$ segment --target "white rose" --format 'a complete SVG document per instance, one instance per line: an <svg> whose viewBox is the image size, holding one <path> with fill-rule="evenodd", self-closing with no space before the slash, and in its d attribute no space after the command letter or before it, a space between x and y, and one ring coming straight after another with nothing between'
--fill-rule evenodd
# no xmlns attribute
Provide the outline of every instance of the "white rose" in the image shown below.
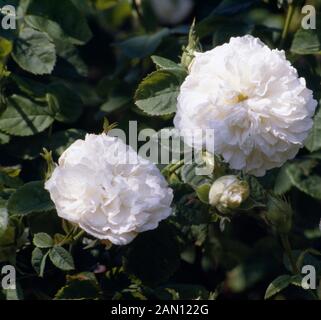
<svg viewBox="0 0 321 320"><path fill-rule="evenodd" d="M77 140L63 153L59 160L59 164L55 169L50 179L46 182L45 187L49 192L57 210L58 216L77 224L88 233L100 239L107 239L116 245L124 245L133 240L138 233L157 228L159 222L171 214L170 206L173 198L173 193L166 181L154 164L142 158L130 147L125 145L120 139L103 134L99 135L87 134L85 140ZM136 164L132 164L127 159L136 160Z"/></svg>
<svg viewBox="0 0 321 320"><path fill-rule="evenodd" d="M192 145L191 132L196 129L214 131L214 144L207 147L209 152L220 154L232 169L243 170L248 173L258 176L263 176L268 169L279 167L286 161L294 157L302 146L313 123L312 119L317 103L313 98L312 91L306 88L305 79L299 78L296 70L286 59L284 51L271 50L258 39L248 35L243 37L231 38L230 42L203 53L196 53L189 75L182 85L178 99L177 113L174 121L175 127L181 130L187 144ZM205 140L203 144L196 147L205 147Z"/></svg>
<svg viewBox="0 0 321 320"><path fill-rule="evenodd" d="M239 180L236 176L232 175L228 175L221 177L214 182L210 189L209 196L209 201L211 205L216 207L219 211L223 213L227 213L231 209L235 209L239 207L249 196L250 191L247 182Z"/></svg>
<svg viewBox="0 0 321 320"><path fill-rule="evenodd" d="M190 14L194 4L192 0L150 0L151 5L154 12L161 23L173 25L177 24L181 22L188 17L189 13Z"/></svg>

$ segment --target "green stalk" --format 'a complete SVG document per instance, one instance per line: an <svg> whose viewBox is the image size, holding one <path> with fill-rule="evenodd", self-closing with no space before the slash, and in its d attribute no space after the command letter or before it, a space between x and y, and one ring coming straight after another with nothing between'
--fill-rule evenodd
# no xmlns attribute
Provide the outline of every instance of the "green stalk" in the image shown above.
<svg viewBox="0 0 321 320"><path fill-rule="evenodd" d="M290 262L292 268L293 274L298 274L299 272L298 268L295 262L294 258L292 254L292 251L288 236L287 234L281 234L280 236L282 244L286 254L287 255Z"/></svg>
<svg viewBox="0 0 321 320"><path fill-rule="evenodd" d="M285 22L281 37L280 46L280 48L283 48L288 34L289 29L294 12L294 8L295 8L293 4L290 4L288 8Z"/></svg>

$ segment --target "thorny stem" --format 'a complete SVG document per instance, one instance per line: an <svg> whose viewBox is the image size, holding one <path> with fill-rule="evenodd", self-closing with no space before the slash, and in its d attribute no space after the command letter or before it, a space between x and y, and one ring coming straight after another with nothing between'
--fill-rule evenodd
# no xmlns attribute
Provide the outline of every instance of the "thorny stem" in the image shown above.
<svg viewBox="0 0 321 320"><path fill-rule="evenodd" d="M298 268L295 262L294 258L292 254L292 251L288 236L289 235L283 234L280 235L280 236L283 247L287 256L288 256L292 269L292 270L294 274L298 274L299 272Z"/></svg>
<svg viewBox="0 0 321 320"><path fill-rule="evenodd" d="M294 12L294 5L292 4L290 4L288 8L285 22L281 37L280 46L280 48L283 48L284 46L285 41L287 37L289 29Z"/></svg>

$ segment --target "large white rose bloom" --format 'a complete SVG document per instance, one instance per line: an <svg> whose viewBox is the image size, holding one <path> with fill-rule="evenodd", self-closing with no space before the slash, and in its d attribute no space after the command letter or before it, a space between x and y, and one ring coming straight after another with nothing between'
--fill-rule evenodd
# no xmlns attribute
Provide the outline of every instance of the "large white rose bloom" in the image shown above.
<svg viewBox="0 0 321 320"><path fill-rule="evenodd" d="M77 224L88 233L100 239L107 239L116 245L124 245L133 240L138 233L157 228L159 222L171 214L170 206L173 198L173 193L163 176L154 164L142 158L130 147L125 145L120 139L103 134L99 135L87 134L85 140L77 140L63 153L59 160L59 164L55 169L50 179L46 182L45 187L50 193L51 198L55 204L59 216L65 219Z"/></svg>
<svg viewBox="0 0 321 320"><path fill-rule="evenodd" d="M271 50L258 39L248 35L243 37L231 38L230 42L203 53L195 53L195 58L190 68L190 73L182 85L178 99L177 112L174 122L176 128L181 130L187 144L192 145L191 133L197 129L203 130L208 129L214 131L214 144L207 146L207 150L213 153L220 154L232 169L242 170L256 176L263 176L268 169L279 167L286 161L294 157L302 146L313 123L312 119L317 103L313 98L312 91L306 88L305 79L299 78L296 70L286 59L284 51ZM194 147L205 147L204 138L201 145L195 142Z"/></svg>

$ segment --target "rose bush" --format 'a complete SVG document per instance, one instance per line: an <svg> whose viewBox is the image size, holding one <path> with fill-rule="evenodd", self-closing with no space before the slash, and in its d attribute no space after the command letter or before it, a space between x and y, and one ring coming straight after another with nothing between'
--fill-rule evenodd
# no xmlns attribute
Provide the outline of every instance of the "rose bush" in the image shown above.
<svg viewBox="0 0 321 320"><path fill-rule="evenodd" d="M37 299L291 299L316 300L320 297L321 130L320 102L321 94L321 25L319 0L308 2L316 8L315 29L313 17L302 25L304 1L241 1L204 0L200 1L62 0L54 4L51 0L11 0L17 11L16 29L0 29L0 266L14 265L17 275L16 289L0 289L0 299L16 300ZM302 269L306 264L315 267L315 282L308 288L304 285ZM205 141L206 135L194 136L194 131L208 133L213 140ZM167 161L161 162L164 150L169 152ZM172 135L173 140L163 141L157 138ZM139 132L130 131L132 123ZM123 137L115 137L115 132L121 132Z"/></svg>

